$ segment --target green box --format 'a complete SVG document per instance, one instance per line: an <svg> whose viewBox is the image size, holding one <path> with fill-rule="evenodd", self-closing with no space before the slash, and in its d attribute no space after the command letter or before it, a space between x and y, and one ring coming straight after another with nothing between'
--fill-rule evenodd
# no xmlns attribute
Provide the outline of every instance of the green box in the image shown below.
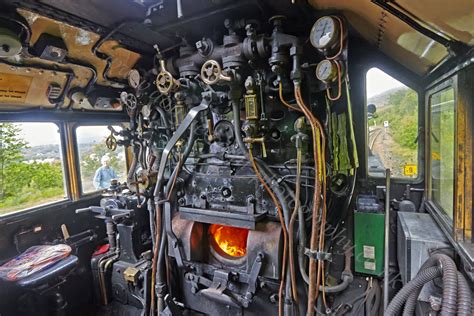
<svg viewBox="0 0 474 316"><path fill-rule="evenodd" d="M381 213L372 213L354 212L354 236L355 248L354 252L355 262L355 272L378 276L383 275L384 265L384 228L385 214Z"/></svg>

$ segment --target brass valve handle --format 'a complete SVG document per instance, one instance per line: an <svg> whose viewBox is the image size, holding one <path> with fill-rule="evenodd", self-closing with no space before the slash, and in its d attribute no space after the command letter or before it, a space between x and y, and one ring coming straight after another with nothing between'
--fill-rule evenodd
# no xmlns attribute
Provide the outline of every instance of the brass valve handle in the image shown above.
<svg viewBox="0 0 474 316"><path fill-rule="evenodd" d="M220 65L216 60L209 60L205 62L201 68L201 78L204 83L208 85L213 85L217 83L222 81L229 82L232 80L232 77L224 74Z"/></svg>
<svg viewBox="0 0 474 316"><path fill-rule="evenodd" d="M106 141L106 145L109 150L114 151L116 150L117 146L117 141L112 132L107 138Z"/></svg>
<svg viewBox="0 0 474 316"><path fill-rule="evenodd" d="M172 92L178 89L180 85L179 81L173 78L172 74L168 71L166 70L165 63L163 59L162 59L158 62L160 62L160 66L161 70L156 79L156 86L160 93L167 95Z"/></svg>

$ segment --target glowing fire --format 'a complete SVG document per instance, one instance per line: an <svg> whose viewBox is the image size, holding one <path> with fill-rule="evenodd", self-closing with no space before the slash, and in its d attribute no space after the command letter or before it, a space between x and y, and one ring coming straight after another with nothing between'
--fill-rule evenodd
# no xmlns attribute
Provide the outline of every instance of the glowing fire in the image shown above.
<svg viewBox="0 0 474 316"><path fill-rule="evenodd" d="M209 231L210 236L214 242L214 245L218 247L222 251L226 254L233 257L241 257L246 255L247 245L248 229L239 228L214 224L210 226Z"/></svg>

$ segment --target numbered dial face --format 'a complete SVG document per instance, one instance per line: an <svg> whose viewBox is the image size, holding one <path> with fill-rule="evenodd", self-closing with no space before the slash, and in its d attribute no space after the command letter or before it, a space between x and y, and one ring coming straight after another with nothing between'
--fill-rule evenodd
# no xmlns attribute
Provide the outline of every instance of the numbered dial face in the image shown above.
<svg viewBox="0 0 474 316"><path fill-rule="evenodd" d="M330 48L337 40L340 31L339 29L339 25L336 20L336 19L330 16L326 16L317 20L313 26L311 30L310 37L311 44L317 49L324 50Z"/></svg>
<svg viewBox="0 0 474 316"><path fill-rule="evenodd" d="M129 72L128 77L128 82L131 88L136 89L137 89L140 83L141 77L140 73L135 69L133 69Z"/></svg>
<svg viewBox="0 0 474 316"><path fill-rule="evenodd" d="M318 65L316 69L316 77L320 80L326 83L327 83L331 82L335 80L337 76L337 68L336 63L330 60L322 60Z"/></svg>

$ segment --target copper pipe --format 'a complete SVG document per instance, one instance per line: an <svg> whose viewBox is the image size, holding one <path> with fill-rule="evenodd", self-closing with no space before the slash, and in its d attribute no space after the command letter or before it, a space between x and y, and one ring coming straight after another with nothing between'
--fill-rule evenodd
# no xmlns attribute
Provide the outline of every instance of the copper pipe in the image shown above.
<svg viewBox="0 0 474 316"><path fill-rule="evenodd" d="M324 160L324 146L320 156L318 152L319 142L318 136L321 137L321 142L324 144L325 142L324 132L319 122L305 104L301 96L301 89L299 84L295 82L295 97L298 105L308 120L311 126L313 142L313 151L315 166L315 188L313 196L312 221L312 229L310 243L310 248L313 252L318 248L319 210L321 199L321 178L325 178L320 173L320 166ZM308 299L307 315L309 316L314 314L314 309L319 292L319 285L320 281L319 277L320 273L317 269L317 265L314 259L310 259L309 266L309 278L310 276Z"/></svg>
<svg viewBox="0 0 474 316"><path fill-rule="evenodd" d="M290 104L284 99L283 94L283 86L281 80L279 83L279 98L282 103L282 104L291 109L300 112L302 112L302 110L295 105Z"/></svg>
<svg viewBox="0 0 474 316"><path fill-rule="evenodd" d="M320 134L321 138L321 160L322 178L321 176L322 184L322 197L323 201L322 206L321 220L319 228L320 229L319 236L318 251L320 252L324 251L325 235L326 216L327 212L326 197L327 190L326 179L326 170L325 153L325 149L326 139L324 134L324 130L320 122L316 118L314 122ZM317 299L319 294L318 290L324 276L324 269L323 264L325 263L321 260L318 260L316 285L317 285L315 297L315 302ZM302 98L300 89L298 89L297 94L298 94L297 99L301 104L305 104ZM324 284L322 293L324 305L327 307L326 296L325 298Z"/></svg>
<svg viewBox="0 0 474 316"><path fill-rule="evenodd" d="M157 203L155 209L155 221L156 225L155 232L155 242L153 252L152 270L151 289L151 296L150 315L152 316L156 313L154 313L156 303L156 299L155 288L157 268L158 254L159 249L161 240L161 227L162 222L161 205Z"/></svg>
<svg viewBox="0 0 474 316"><path fill-rule="evenodd" d="M285 280L286 272L287 250L287 243L288 235L284 221L282 208L277 198L274 193L267 184L263 178L255 162L252 152L252 144L250 144L249 151L249 156L252 167L258 179L265 189L270 196L276 208L278 213L279 219L282 229L284 241L283 242L283 256L282 260L281 281L279 289L278 298L279 298L278 315L281 316L283 315L283 292Z"/></svg>
<svg viewBox="0 0 474 316"><path fill-rule="evenodd" d="M301 177L302 150L301 148L297 148L297 172L295 182L295 204L293 212L290 220L289 227L289 259L293 298L298 305L299 301L297 292L296 271L295 267L294 248L294 239L293 241L294 233L294 225L300 206Z"/></svg>

